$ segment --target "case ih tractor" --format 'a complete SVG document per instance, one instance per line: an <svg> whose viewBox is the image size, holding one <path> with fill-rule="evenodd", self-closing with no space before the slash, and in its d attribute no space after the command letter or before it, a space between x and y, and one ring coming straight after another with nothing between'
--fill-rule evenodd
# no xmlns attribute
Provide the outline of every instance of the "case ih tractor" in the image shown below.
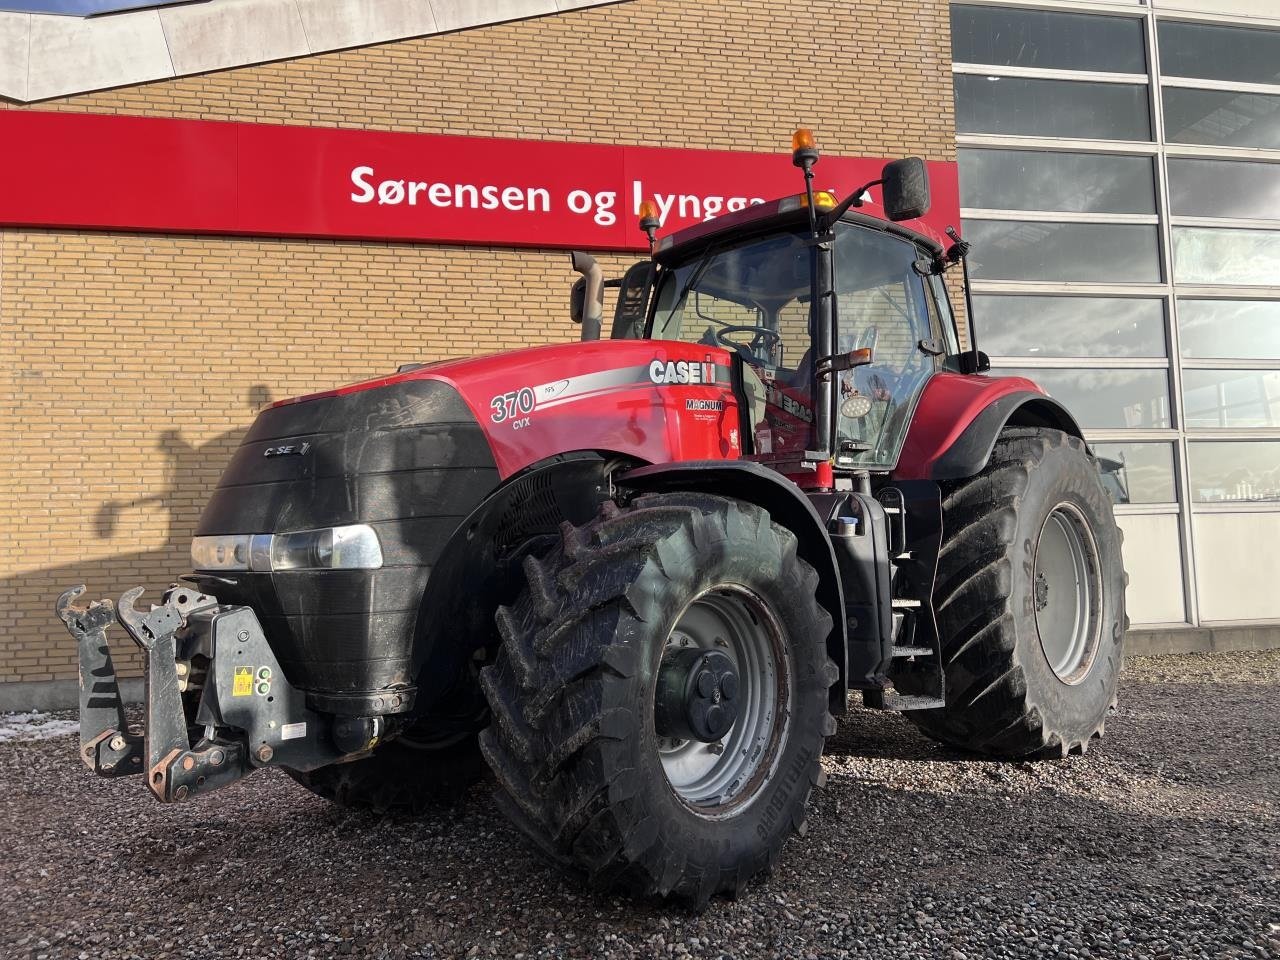
<svg viewBox="0 0 1280 960"><path fill-rule="evenodd" d="M927 212L928 185L922 160L902 159L843 201L813 190L813 136L798 130L793 147L806 192L668 235L619 281L604 281L592 258L575 254L583 342L407 368L395 375L273 405L252 425L203 513L192 547L193 571L153 606L135 607L142 589L83 607L78 586L60 597L57 610L80 646L82 759L102 776L141 774L160 801L185 801L273 765L339 805L410 810L455 797L490 769L504 810L546 856L598 885L704 903L770 868L788 836L804 832L806 800L823 779L820 757L852 690L870 707L899 711L928 735L960 749L1013 759L1084 752L1113 705L1125 623L1120 539L1097 465L1070 413L1026 379L983 376L985 356L960 347L942 276L967 250L900 225ZM146 655L145 732L127 726L104 633L117 618ZM619 290L610 338L599 340L606 285ZM861 212L867 188L880 187L886 219ZM647 204L641 221L652 242L659 223Z"/></svg>

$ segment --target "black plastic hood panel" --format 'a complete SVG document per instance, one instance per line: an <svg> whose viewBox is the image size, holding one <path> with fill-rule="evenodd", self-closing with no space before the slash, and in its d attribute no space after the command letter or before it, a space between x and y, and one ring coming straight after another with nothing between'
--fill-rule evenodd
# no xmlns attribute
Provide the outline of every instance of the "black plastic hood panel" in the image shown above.
<svg viewBox="0 0 1280 960"><path fill-rule="evenodd" d="M498 470L483 432L457 391L442 381L414 379L377 388L271 407L259 416L228 465L198 524L196 535L279 533L363 523L376 529L385 562L380 570L294 571L222 574L208 586L225 602L253 605L290 683L327 699L360 698L413 684L414 635L424 588L445 544L461 522L498 483Z"/></svg>

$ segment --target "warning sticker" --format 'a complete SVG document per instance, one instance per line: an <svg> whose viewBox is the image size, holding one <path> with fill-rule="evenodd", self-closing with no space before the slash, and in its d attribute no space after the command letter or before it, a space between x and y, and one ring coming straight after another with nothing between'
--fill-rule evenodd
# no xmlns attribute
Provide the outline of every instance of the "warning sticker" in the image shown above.
<svg viewBox="0 0 1280 960"><path fill-rule="evenodd" d="M247 666L238 666L234 668L233 688L232 697L242 697L252 695L253 682L252 681L252 668Z"/></svg>
<svg viewBox="0 0 1280 960"><path fill-rule="evenodd" d="M306 736L306 722L300 722L298 723L284 724L281 728L281 740L285 741L302 738Z"/></svg>

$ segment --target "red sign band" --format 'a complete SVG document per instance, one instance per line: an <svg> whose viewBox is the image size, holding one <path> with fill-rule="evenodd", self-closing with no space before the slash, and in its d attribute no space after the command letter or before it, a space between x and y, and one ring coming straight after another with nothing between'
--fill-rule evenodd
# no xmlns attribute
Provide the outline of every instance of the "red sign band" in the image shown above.
<svg viewBox="0 0 1280 960"><path fill-rule="evenodd" d="M0 225L295 237L340 238L607 250L647 250L647 240L637 224L640 201L654 198L663 216L663 233L763 201L800 192L804 182L786 154L763 154L413 134L298 126L0 110L0 140L11 145L0 156ZM933 210L916 226L940 238L960 217L955 163L930 162ZM840 195L879 177L885 159L824 156L816 168L816 185ZM878 189L865 211L878 213Z"/></svg>

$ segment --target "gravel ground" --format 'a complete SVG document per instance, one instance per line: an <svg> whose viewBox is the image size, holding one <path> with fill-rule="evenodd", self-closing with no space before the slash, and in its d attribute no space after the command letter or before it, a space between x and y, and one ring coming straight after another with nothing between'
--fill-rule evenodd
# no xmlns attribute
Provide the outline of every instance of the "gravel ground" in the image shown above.
<svg viewBox="0 0 1280 960"><path fill-rule="evenodd" d="M1086 756L1031 765L998 763L955 754L933 745L899 717L859 709L843 720L827 751L828 787L813 800L808 837L790 842L775 873L735 903L716 901L705 913L585 893L539 861L500 816L482 785L460 810L413 821L345 813L304 792L278 771L262 772L214 796L184 806L158 807L137 779L113 782L92 778L77 760L72 737L0 742L0 956L6 958L197 957L777 957L973 958L1054 956L1110 958L1280 957L1280 652L1131 660L1109 736Z"/></svg>

